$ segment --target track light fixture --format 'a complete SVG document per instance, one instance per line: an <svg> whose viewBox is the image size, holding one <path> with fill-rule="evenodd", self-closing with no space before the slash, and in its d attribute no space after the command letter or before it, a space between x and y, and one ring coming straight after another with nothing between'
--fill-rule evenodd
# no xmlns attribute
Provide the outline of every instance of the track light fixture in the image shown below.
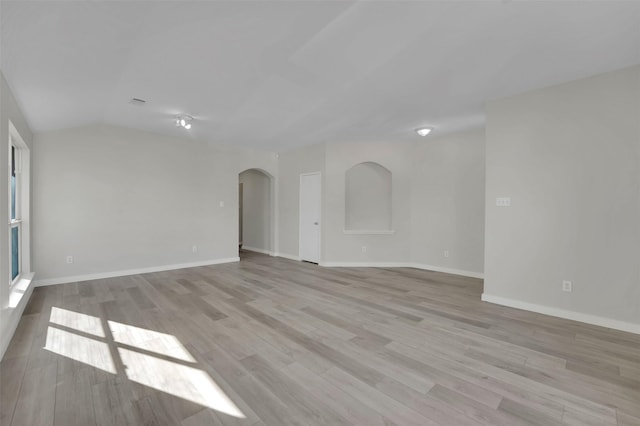
<svg viewBox="0 0 640 426"><path fill-rule="evenodd" d="M193 117L189 115L185 114L181 114L181 115L176 116L175 121L176 126L182 127L188 130L191 129Z"/></svg>

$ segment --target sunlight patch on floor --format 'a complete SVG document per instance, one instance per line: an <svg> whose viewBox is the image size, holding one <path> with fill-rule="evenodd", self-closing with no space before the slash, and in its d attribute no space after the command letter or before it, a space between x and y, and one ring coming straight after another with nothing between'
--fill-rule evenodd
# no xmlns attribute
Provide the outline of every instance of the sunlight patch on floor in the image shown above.
<svg viewBox="0 0 640 426"><path fill-rule="evenodd" d="M59 325L100 337L105 337L105 335L100 318L56 307L52 307L51 311L50 320L51 323Z"/></svg>
<svg viewBox="0 0 640 426"><path fill-rule="evenodd" d="M107 344L103 342L82 336L52 327L48 327L46 340L45 349L55 353L89 365L112 374L116 374L116 369Z"/></svg>
<svg viewBox="0 0 640 426"><path fill-rule="evenodd" d="M107 322L116 342L181 360L191 362L195 362L195 360L188 351L175 336L147 329L112 321Z"/></svg>
<svg viewBox="0 0 640 426"><path fill-rule="evenodd" d="M116 375L120 365L124 365L124 373L130 380L160 391L195 403L238 418L246 418L242 412L207 373L197 368L196 360L175 336L147 329L113 321L107 321L105 325L100 318L56 307L52 307L46 342L44 349ZM114 356L115 362L111 354L109 345L115 346ZM75 330L83 334L79 334L64 329Z"/></svg>
<svg viewBox="0 0 640 426"><path fill-rule="evenodd" d="M119 349L119 353L127 371L127 375L131 380L155 389L211 408L237 418L246 418L240 410L217 384L204 372L198 369L126 349Z"/></svg>

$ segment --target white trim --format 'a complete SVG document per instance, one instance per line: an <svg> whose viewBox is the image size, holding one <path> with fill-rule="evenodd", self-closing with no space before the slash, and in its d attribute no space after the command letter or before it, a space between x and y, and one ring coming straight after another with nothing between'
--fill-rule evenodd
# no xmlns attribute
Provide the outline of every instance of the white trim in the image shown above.
<svg viewBox="0 0 640 426"><path fill-rule="evenodd" d="M404 262L338 262L331 261L327 262L320 262L319 265L325 267L357 267L384 268L407 267L412 267L412 265L408 263Z"/></svg>
<svg viewBox="0 0 640 426"><path fill-rule="evenodd" d="M409 265L410 267L437 272L463 276L473 278L484 279L484 273L464 270L453 268L442 267L426 264L414 263Z"/></svg>
<svg viewBox="0 0 640 426"><path fill-rule="evenodd" d="M8 121L9 133L8 137L9 143L7 147L9 154L12 146L15 147L16 163L16 188L17 192L16 205L16 219L9 221L9 237L7 242L9 249L9 257L11 252L11 229L15 227L19 228L19 275L11 283L10 288L14 286L20 279L22 274L27 274L31 270L30 245L31 241L30 234L30 216L31 188L30 176L31 174L31 156L30 149L10 119ZM7 206L10 206L10 185L9 181L7 187L8 191ZM11 266L9 269L9 277L11 277ZM10 154L9 156L9 168L10 166Z"/></svg>
<svg viewBox="0 0 640 426"><path fill-rule="evenodd" d="M296 261L301 261L301 258L298 256L285 253L274 253L273 256L280 257Z"/></svg>
<svg viewBox="0 0 640 426"><path fill-rule="evenodd" d="M10 290L10 305L7 310L10 311L5 315L6 319L1 326L0 345L0 359L3 358L19 324L20 320L30 298L34 287L32 284L33 272L27 274L23 274L23 278ZM18 294L19 292L24 290L24 293Z"/></svg>
<svg viewBox="0 0 640 426"><path fill-rule="evenodd" d="M35 273L33 272L29 272L21 274L15 279L10 288L9 297L9 308L13 309L17 307L28 292L33 280Z"/></svg>
<svg viewBox="0 0 640 426"><path fill-rule="evenodd" d="M424 264L407 262L335 262L331 261L329 262L321 262L319 266L330 267L352 267L393 268L397 267L412 268L431 271L463 276L468 277L481 279L485 278L483 273L450 268L447 268Z"/></svg>
<svg viewBox="0 0 640 426"><path fill-rule="evenodd" d="M481 299L487 302L538 313L581 322L609 328L632 333L640 334L640 324L633 323L587 314L541 305L521 301L483 293Z"/></svg>
<svg viewBox="0 0 640 426"><path fill-rule="evenodd" d="M35 286L37 287L92 280L132 275L181 269L194 267L214 265L240 261L239 257L232 257L230 258L225 258L205 261L177 264L126 270L108 272L73 276L35 280Z"/></svg>
<svg viewBox="0 0 640 426"><path fill-rule="evenodd" d="M347 229L343 230L343 234L350 235L391 235L395 233L395 230L345 230Z"/></svg>
<svg viewBox="0 0 640 426"><path fill-rule="evenodd" d="M273 256L273 253L269 250L258 248L256 248L242 245L241 250L245 250L249 251L254 252L265 254Z"/></svg>

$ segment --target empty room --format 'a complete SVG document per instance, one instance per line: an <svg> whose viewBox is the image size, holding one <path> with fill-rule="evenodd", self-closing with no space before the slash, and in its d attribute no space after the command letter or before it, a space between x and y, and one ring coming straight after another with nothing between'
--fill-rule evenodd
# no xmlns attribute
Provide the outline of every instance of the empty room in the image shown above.
<svg viewBox="0 0 640 426"><path fill-rule="evenodd" d="M0 200L0 331L0 424L8 426L237 425L444 425L640 426L640 1L375 1L0 1Z"/></svg>

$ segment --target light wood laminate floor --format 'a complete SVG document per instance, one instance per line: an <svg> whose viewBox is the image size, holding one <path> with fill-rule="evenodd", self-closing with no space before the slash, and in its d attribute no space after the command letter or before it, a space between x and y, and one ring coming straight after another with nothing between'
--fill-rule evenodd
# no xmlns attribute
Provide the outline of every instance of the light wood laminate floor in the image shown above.
<svg viewBox="0 0 640 426"><path fill-rule="evenodd" d="M244 252L242 261L237 263L36 288L1 365L1 425L235 425L344 424L367 425L640 425L640 336L480 302L482 280L412 269L329 268Z"/></svg>

